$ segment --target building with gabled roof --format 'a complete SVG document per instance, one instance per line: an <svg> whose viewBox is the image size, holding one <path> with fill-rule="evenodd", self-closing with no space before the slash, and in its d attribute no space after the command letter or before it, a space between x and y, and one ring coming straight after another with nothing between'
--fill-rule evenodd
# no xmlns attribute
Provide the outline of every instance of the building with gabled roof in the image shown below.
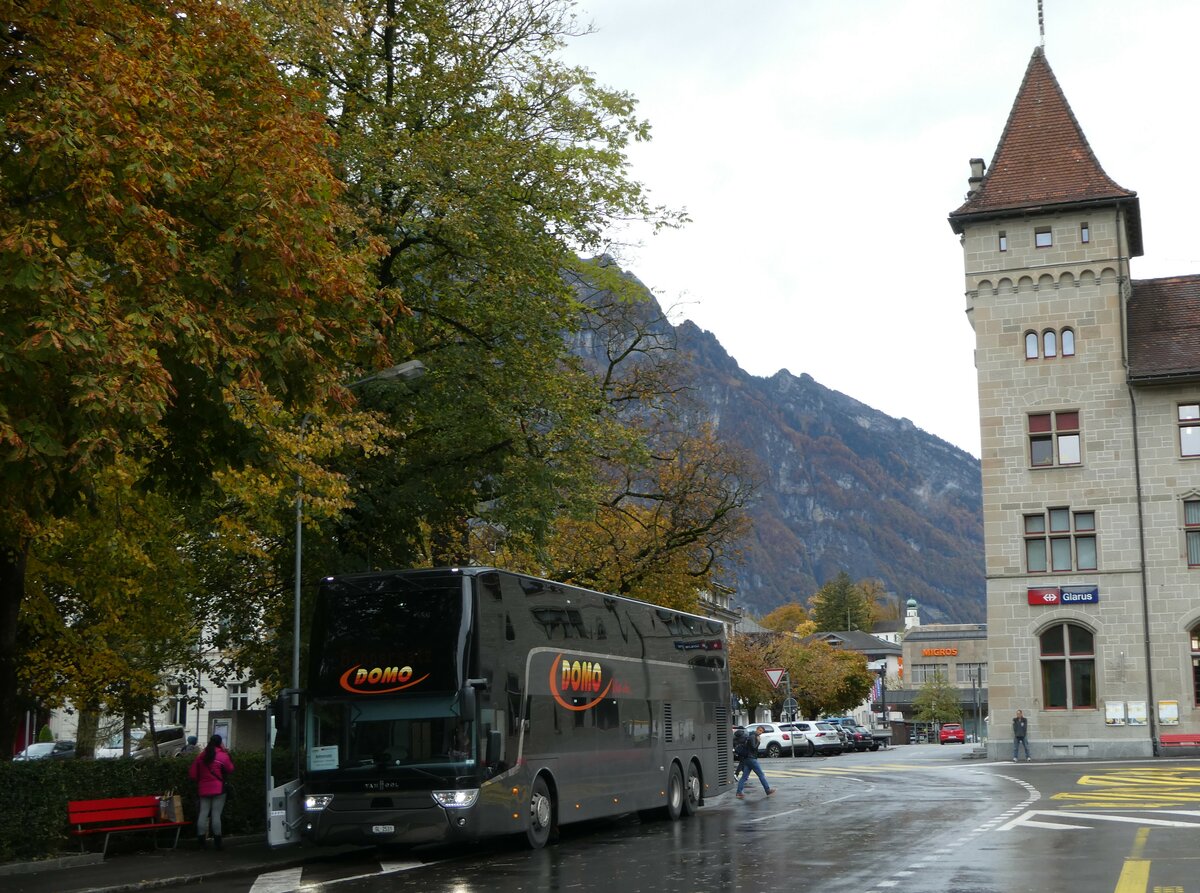
<svg viewBox="0 0 1200 893"><path fill-rule="evenodd" d="M989 169L982 158L971 159L967 197L948 218L963 247L967 317L976 335L987 590L989 757L1009 757L1008 721L1019 708L1027 717L1034 758L1143 757L1157 753L1162 735L1200 730L1200 276L1133 280L1130 261L1144 253L1138 196L1105 173L1040 47L1033 52Z"/></svg>

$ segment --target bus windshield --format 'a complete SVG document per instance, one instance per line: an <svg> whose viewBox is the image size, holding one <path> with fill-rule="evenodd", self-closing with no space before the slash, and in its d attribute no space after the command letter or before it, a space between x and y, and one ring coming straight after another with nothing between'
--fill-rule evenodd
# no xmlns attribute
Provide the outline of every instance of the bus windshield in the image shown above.
<svg viewBox="0 0 1200 893"><path fill-rule="evenodd" d="M361 700L323 699L310 703L307 757L307 768L311 772L338 770L368 770L374 772L407 768L433 771L438 775L461 775L473 772L477 761L473 723L459 716L455 697L451 696L383 700L374 702Z"/></svg>
<svg viewBox="0 0 1200 893"><path fill-rule="evenodd" d="M469 620L461 577L448 574L430 574L414 579L395 574L351 577L325 581L314 618L309 691L314 698L339 699L351 694L376 698L441 694L449 696L461 687Z"/></svg>

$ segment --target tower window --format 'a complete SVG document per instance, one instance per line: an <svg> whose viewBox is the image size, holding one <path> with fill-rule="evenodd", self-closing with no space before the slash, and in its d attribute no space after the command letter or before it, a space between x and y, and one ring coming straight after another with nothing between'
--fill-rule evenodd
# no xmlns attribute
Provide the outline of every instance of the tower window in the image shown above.
<svg viewBox="0 0 1200 893"><path fill-rule="evenodd" d="M1043 334L1043 354L1045 358L1051 358L1057 356L1057 334L1055 330L1051 329L1047 329Z"/></svg>
<svg viewBox="0 0 1200 893"><path fill-rule="evenodd" d="M1200 500L1194 499L1189 499L1183 501L1185 538L1188 567L1200 567Z"/></svg>
<svg viewBox="0 0 1200 893"><path fill-rule="evenodd" d="M1089 223L1085 222L1081 224L1080 231L1080 242L1085 244L1090 242L1090 228Z"/></svg>
<svg viewBox="0 0 1200 893"><path fill-rule="evenodd" d="M1035 332L1031 331L1026 333L1025 338L1025 359L1038 359L1040 355L1039 350L1039 335Z"/></svg>
<svg viewBox="0 0 1200 893"><path fill-rule="evenodd" d="M1080 442L1079 413L1075 411L1063 412L1031 414L1027 419L1030 443L1030 464L1035 467L1042 467L1058 465L1076 465L1080 463Z"/></svg>
<svg viewBox="0 0 1200 893"><path fill-rule="evenodd" d="M998 236L998 249L1001 253L1007 251L1007 237L1005 231L999 231Z"/></svg>
<svg viewBox="0 0 1200 893"><path fill-rule="evenodd" d="M1200 625L1196 625L1190 632L1190 645L1192 668L1195 704L1200 707Z"/></svg>
<svg viewBox="0 0 1200 893"><path fill-rule="evenodd" d="M1040 334L1035 330L1027 330L1024 334L1024 351L1026 360L1047 359L1055 359L1061 353L1061 357L1073 357L1076 353L1076 339L1075 332L1070 327L1059 330L1046 329Z"/></svg>
<svg viewBox="0 0 1200 893"><path fill-rule="evenodd" d="M1048 512L1023 516L1027 572L1032 573L1085 571L1098 569L1095 512L1073 512L1068 508L1051 508Z"/></svg>
<svg viewBox="0 0 1200 893"><path fill-rule="evenodd" d="M1048 227L1039 227L1035 229L1035 246L1039 248L1051 247L1053 243L1052 238L1052 228Z"/></svg>
<svg viewBox="0 0 1200 893"><path fill-rule="evenodd" d="M1039 636L1044 708L1049 709L1093 708L1097 705L1096 690L1094 638L1092 632L1077 624L1066 623L1052 626Z"/></svg>
<svg viewBox="0 0 1200 893"><path fill-rule="evenodd" d="M1193 457L1200 456L1200 403L1178 405L1178 420L1180 447L1180 454L1184 457Z"/></svg>

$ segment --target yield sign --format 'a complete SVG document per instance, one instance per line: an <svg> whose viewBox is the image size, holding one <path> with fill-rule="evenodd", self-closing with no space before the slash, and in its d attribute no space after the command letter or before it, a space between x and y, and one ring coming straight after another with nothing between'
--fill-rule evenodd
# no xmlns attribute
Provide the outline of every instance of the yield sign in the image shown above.
<svg viewBox="0 0 1200 893"><path fill-rule="evenodd" d="M782 668L767 668L765 672L772 685L777 688L779 684L786 672L786 669Z"/></svg>

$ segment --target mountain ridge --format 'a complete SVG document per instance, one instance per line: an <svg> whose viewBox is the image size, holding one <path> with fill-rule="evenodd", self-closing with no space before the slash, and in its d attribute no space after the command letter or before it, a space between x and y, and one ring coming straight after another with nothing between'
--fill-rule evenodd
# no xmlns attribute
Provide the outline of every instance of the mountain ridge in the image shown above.
<svg viewBox="0 0 1200 893"><path fill-rule="evenodd" d="M748 559L729 571L727 583L735 591L734 605L761 616L783 603L806 600L843 570L855 580L877 577L900 603L915 597L926 622L981 622L986 618L980 460L906 419L896 419L852 397L823 386L805 372L798 376L783 368L768 378L746 373L714 335L687 319L672 325L651 292L630 272L622 275L645 292L647 318L663 337L673 338L679 354L678 378L691 392L696 412L715 427L720 437L744 450L758 464L760 483L757 497L747 510L754 528L742 546ZM601 291L584 288L583 301L595 300ZM578 341L576 351L587 354L596 348Z"/></svg>

